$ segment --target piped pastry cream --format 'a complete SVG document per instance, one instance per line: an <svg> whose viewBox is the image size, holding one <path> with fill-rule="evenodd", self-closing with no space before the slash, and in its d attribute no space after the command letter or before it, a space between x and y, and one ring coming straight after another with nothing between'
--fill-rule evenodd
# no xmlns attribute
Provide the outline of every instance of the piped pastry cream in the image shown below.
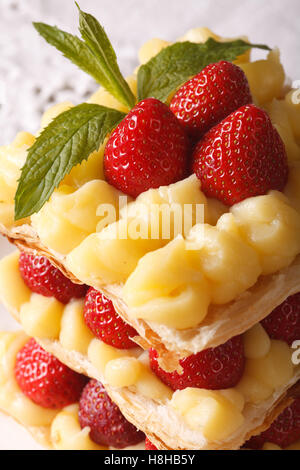
<svg viewBox="0 0 300 470"><path fill-rule="evenodd" d="M106 447L102 447L94 443L89 436L89 429L87 428L81 429L78 419L78 404L70 405L58 413L52 422L50 434L51 443L56 450L102 450Z"/></svg>
<svg viewBox="0 0 300 470"><path fill-rule="evenodd" d="M117 212L119 192L109 185L103 180L96 179L86 182L77 189L70 185L62 185L53 195L50 201L43 207L39 213L32 216L32 226L39 234L40 239L43 244L62 254L66 254L81 243L89 234L95 231L102 215L97 212L99 204L106 204L113 207ZM101 161L96 163L101 167ZM67 235L71 233L72 237Z"/></svg>
<svg viewBox="0 0 300 470"><path fill-rule="evenodd" d="M216 305L230 302L256 283L260 275L272 274L290 265L300 250L300 215L288 204L282 194L273 192L268 195L248 199L231 208L231 214L221 216L215 227L199 225L195 226L188 237L186 243L182 239L171 242L159 252L153 252L141 259L136 269L126 281L123 291L124 300L129 307L129 315L166 325L179 329L192 328L199 325L208 312L209 302ZM196 285L195 296L200 294L192 310L183 301L181 310L178 315L182 322L181 326L176 320L176 315L172 315L174 297L177 289L179 299L184 289L188 290L192 284ZM167 313L161 307L162 298L167 304L173 323L167 320ZM199 315L196 319L183 314L187 311L191 312L198 311ZM161 266L161 259L172 260L172 264L165 263ZM160 311L160 318L155 315L156 309ZM202 291L204 282L208 282L204 287L205 296Z"/></svg>
<svg viewBox="0 0 300 470"><path fill-rule="evenodd" d="M245 359L245 369L241 379L236 386L222 390L211 390L189 387L182 390L173 391L156 376L149 366L148 353L137 347L129 349L117 349L95 337L83 321L84 313L83 300L71 300L63 309L60 325L60 329L54 337L49 334L50 320L43 312L48 310L48 304L40 302L40 313L36 316L36 298L57 301L34 293L23 299L18 308L11 304L12 288L1 291L1 300L24 328L30 326L29 334L36 330L36 325L43 317L43 328L35 338L44 348L77 371L88 375L102 382L110 395L128 419L142 428L160 448L184 449L239 448L249 436L265 428L265 420L269 422L270 416L276 416L277 410L282 409L283 403L289 403L288 389L300 379L299 366L294 365L291 359L292 351L285 342L271 339L259 323L243 335ZM51 436L55 436L57 448L61 448L61 438L64 446L85 442L87 432L79 431L76 422L76 406L72 405L57 415L52 425ZM18 252L3 259L0 263L0 285L6 274L14 281L11 285L23 282L18 267ZM25 324L20 313L25 309L32 320ZM180 426L182 434L176 441L176 433ZM146 417L151 409L151 418ZM61 431L62 424L66 426Z"/></svg>
<svg viewBox="0 0 300 470"><path fill-rule="evenodd" d="M187 388L180 391L176 391L172 397L171 404L178 413L183 416L185 420L191 428L196 430L202 427L205 438L212 440L219 440L226 439L230 434L235 432L244 422L244 417L242 413L244 406L244 401L243 396L233 389L227 389L223 391L211 391L193 388Z"/></svg>
<svg viewBox="0 0 300 470"><path fill-rule="evenodd" d="M25 132L19 132L12 144L7 146L2 146L0 150L0 160L1 164L0 179L1 184L0 203L0 214L1 224L8 228L14 226L15 224L19 225L23 225L29 222L29 220L20 220L17 224L14 220L14 197L17 186L17 182L20 176L22 166L23 166L26 160L28 148L34 143L35 137L29 133Z"/></svg>

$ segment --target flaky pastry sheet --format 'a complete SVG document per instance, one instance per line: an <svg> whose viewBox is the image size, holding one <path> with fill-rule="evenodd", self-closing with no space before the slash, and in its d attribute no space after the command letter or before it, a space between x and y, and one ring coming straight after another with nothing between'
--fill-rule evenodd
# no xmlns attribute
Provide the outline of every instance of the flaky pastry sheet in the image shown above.
<svg viewBox="0 0 300 470"><path fill-rule="evenodd" d="M197 327L184 330L178 330L148 321L135 319L130 317L130 310L122 298L122 285L92 285L112 300L119 315L136 329L139 335L135 339L138 344L146 349L153 346L160 354L160 365L166 370L170 371L178 368L178 362L181 357L196 353L202 350L222 344L234 336L243 333L268 315L274 308L282 303L287 297L300 291L300 254L291 265L275 274L260 277L256 284L233 301L228 304L219 306L211 305L204 321ZM0 224L0 232L20 249L33 253L47 256L53 264L74 282L81 283L72 273L68 271L65 265L65 257L47 249L40 241L38 236L30 225L19 226L9 230Z"/></svg>
<svg viewBox="0 0 300 470"><path fill-rule="evenodd" d="M244 442L254 434L258 434L269 427L274 420L293 400L293 396L299 393L298 388L292 389L300 378L299 368L292 380L278 391L269 399L259 405L246 405L244 412L245 418L244 424L233 436L222 442L208 442L200 431L191 430L170 406L156 402L136 392L133 387L113 388L106 383L104 383L106 389L111 398L118 406L126 418L145 433L160 450L173 449L189 450L220 449L239 449ZM88 358L75 351L68 351L62 348L59 342L37 339L43 347L73 369L103 382L103 378L99 372L90 362Z"/></svg>

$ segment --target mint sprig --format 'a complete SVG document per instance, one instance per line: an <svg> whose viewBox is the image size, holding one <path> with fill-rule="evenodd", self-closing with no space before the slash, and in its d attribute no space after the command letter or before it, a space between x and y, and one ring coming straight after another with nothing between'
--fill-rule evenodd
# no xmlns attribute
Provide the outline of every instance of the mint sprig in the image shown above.
<svg viewBox="0 0 300 470"><path fill-rule="evenodd" d="M39 211L48 200L54 190L73 167L89 157L91 153L100 147L108 133L124 118L125 114L119 111L94 104L83 103L61 114L53 120L37 139L33 146L29 149L26 162L22 170L15 198L15 221Z"/></svg>
<svg viewBox="0 0 300 470"><path fill-rule="evenodd" d="M123 77L118 66L116 54L103 28L97 20L91 15L82 11L76 3L79 10L79 29L82 37L101 67L102 73L102 85L119 101L130 108L132 108L135 104L136 99L126 81Z"/></svg>
<svg viewBox="0 0 300 470"><path fill-rule="evenodd" d="M102 78L102 72L95 57L85 43L77 37L54 26L51 26L44 23L33 23L33 25L38 32L47 42L55 47L67 58L82 70L90 75L99 83Z"/></svg>
<svg viewBox="0 0 300 470"><path fill-rule="evenodd" d="M33 24L38 33L50 44L60 51L66 57L82 70L90 75L119 101L129 109L133 107L136 100L129 86L120 71L117 61L116 55L108 38L104 30L97 20L91 15L85 13L80 10L79 16L80 22L80 30L83 40L54 26L51 26L44 23L37 22Z"/></svg>
<svg viewBox="0 0 300 470"><path fill-rule="evenodd" d="M188 42L176 43L165 48L148 62L144 65L140 67L138 74L138 101L149 97L153 97L165 102L171 93L190 78L198 73L207 65L222 60L234 61L241 55L251 48L257 48L266 50L270 50L269 46L258 44L250 44L242 40L237 40L225 42L218 42L210 37L205 43L199 44Z"/></svg>

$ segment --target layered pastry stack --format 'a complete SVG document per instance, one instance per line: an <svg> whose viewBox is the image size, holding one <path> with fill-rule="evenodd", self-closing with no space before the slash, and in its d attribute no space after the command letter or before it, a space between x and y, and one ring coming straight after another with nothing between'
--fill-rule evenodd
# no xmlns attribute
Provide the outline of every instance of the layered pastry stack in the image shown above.
<svg viewBox="0 0 300 470"><path fill-rule="evenodd" d="M300 434L299 362L300 316L300 100L296 91L287 85L277 50L268 50L266 59L250 62L250 48L269 49L243 40L224 40L204 28L192 30L174 45L160 40L149 41L140 51L141 66L125 82L118 68L115 54L104 31L94 18L80 11L81 39L44 24L34 25L43 37L103 85L84 105L58 104L44 114L37 136L21 132L12 144L0 150L1 203L0 212L1 232L20 249L0 262L0 292L2 301L26 333L1 334L0 408L17 419L48 446L60 449L142 448L146 439L146 449L180 449L299 448Z"/></svg>

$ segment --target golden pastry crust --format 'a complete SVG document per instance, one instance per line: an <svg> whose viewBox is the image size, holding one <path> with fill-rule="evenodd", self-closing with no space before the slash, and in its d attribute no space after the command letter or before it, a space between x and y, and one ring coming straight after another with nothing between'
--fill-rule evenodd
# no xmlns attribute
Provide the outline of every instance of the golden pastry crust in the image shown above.
<svg viewBox="0 0 300 470"><path fill-rule="evenodd" d="M92 286L101 291L112 300L117 311L122 318L136 329L140 336L135 338L136 342L145 349L153 347L159 352L161 366L168 371L178 368L178 362L181 357L196 353L202 350L222 344L234 336L243 333L268 315L274 308L282 303L287 297L300 291L300 255L298 255L291 265L274 274L260 277L256 284L233 301L225 305L211 305L207 316L198 327L184 330L179 330L143 320L135 319L130 316L130 310L122 298L122 285L96 285ZM40 241L38 236L28 224L9 230L0 224L0 231L21 250L36 254L42 254L48 257L53 264L75 283L81 283L65 266L65 257L47 249Z"/></svg>

